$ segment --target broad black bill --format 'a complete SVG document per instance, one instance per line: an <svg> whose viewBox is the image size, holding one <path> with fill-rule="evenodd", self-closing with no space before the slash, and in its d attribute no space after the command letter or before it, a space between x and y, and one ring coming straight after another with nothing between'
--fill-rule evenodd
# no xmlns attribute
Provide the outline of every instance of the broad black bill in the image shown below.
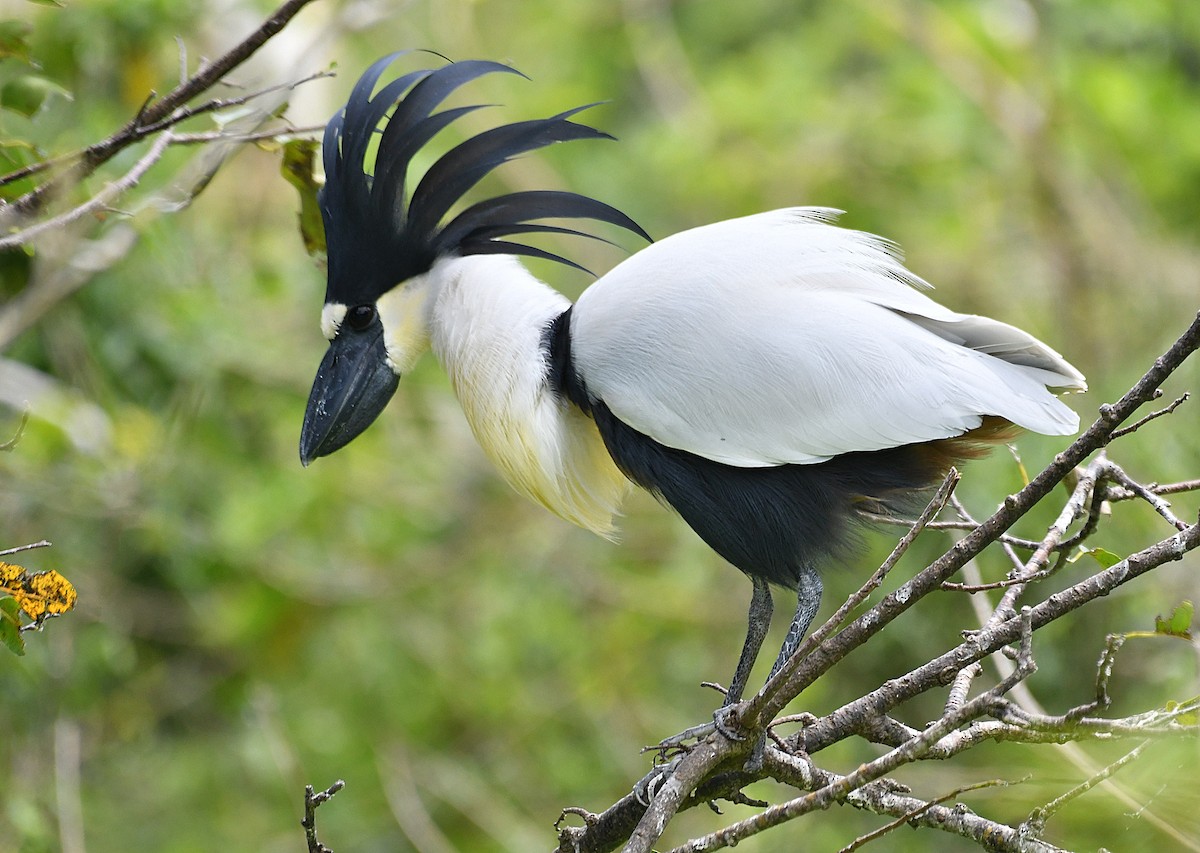
<svg viewBox="0 0 1200 853"><path fill-rule="evenodd" d="M399 378L387 363L382 326L377 322L364 332L345 330L332 341L318 369L304 418L300 441L300 460L306 466L314 459L330 454L343 447L364 431L381 413L397 389Z"/></svg>

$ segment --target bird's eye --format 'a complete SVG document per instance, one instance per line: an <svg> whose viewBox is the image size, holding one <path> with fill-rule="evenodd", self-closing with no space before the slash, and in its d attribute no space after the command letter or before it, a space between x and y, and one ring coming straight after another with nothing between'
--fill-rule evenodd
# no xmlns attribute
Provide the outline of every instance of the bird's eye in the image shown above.
<svg viewBox="0 0 1200 853"><path fill-rule="evenodd" d="M350 328L356 331L363 331L371 325L376 316L376 309L371 305L360 305L350 309L346 316L346 321Z"/></svg>

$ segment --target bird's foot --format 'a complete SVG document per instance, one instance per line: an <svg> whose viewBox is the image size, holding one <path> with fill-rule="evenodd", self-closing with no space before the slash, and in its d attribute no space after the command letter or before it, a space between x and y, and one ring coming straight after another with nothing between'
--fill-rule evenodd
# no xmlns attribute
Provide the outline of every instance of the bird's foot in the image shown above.
<svg viewBox="0 0 1200 853"><path fill-rule="evenodd" d="M727 739L738 742L745 741L747 737L736 730L738 705L724 705L713 711L713 720L707 723L699 724L662 740L655 745L643 747L642 752L658 752L663 759L672 751L690 751L691 746L717 731Z"/></svg>
<svg viewBox="0 0 1200 853"><path fill-rule="evenodd" d="M673 751L690 751L691 745L700 741L717 730L714 722L709 722L691 727L670 737L665 738L656 744L643 747L641 752L658 752L664 759L667 754Z"/></svg>
<svg viewBox="0 0 1200 853"><path fill-rule="evenodd" d="M660 788L673 774L682 759L683 755L677 755L663 763L656 763L650 772L635 784L632 793L636 801L642 806L648 808Z"/></svg>
<svg viewBox="0 0 1200 853"><path fill-rule="evenodd" d="M746 743L751 735L741 731L739 713L744 707L743 703L719 706L713 713L713 722L696 725L661 741L656 745L644 747L643 752L657 752L654 768L634 786L632 793L639 804L647 807L666 781L670 779L685 755L691 751L695 745L715 732L733 742ZM759 730L743 767L746 772L756 774L761 771L764 763L767 732Z"/></svg>
<svg viewBox="0 0 1200 853"><path fill-rule="evenodd" d="M742 706L738 705L727 705L717 709L714 713L714 728L730 741L741 742L747 742L748 735L734 729L734 726L739 724L738 712ZM750 754L745 763L744 768L748 773L757 774L762 768L765 754L766 732L760 731L755 739Z"/></svg>
<svg viewBox="0 0 1200 853"><path fill-rule="evenodd" d="M737 724L739 717L740 704L724 705L713 711L713 727L729 740L737 742L746 741L746 736L734 730L733 726Z"/></svg>

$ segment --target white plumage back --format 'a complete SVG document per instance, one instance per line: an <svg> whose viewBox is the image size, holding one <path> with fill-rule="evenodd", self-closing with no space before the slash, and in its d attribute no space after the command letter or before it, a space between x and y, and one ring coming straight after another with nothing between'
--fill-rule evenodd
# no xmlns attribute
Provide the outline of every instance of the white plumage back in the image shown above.
<svg viewBox="0 0 1200 853"><path fill-rule="evenodd" d="M814 463L848 452L874 450L956 436L980 426L984 415L994 415L1036 432L1065 435L1078 429L1078 418L1050 389L1085 389L1084 377L1052 349L1019 329L984 317L954 313L918 290L929 285L904 267L892 245L875 236L830 225L836 210L797 208L763 213L680 232L642 250L591 286L576 304L572 326L574 364L590 393L604 400L616 417L659 442L720 462L745 467Z"/></svg>

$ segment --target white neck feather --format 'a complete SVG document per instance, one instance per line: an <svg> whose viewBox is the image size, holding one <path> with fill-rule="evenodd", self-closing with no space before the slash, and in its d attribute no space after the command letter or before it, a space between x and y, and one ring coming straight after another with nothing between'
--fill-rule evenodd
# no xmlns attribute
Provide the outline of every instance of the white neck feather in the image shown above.
<svg viewBox="0 0 1200 853"><path fill-rule="evenodd" d="M555 393L548 383L548 354L544 339L549 323L569 306L570 301L531 275L515 258L507 256L472 256L439 260L429 273L428 318L431 348L448 373L473 432L488 456L514 488L567 520L606 537L613 534L613 518L628 488L628 482L614 465L592 421Z"/></svg>

